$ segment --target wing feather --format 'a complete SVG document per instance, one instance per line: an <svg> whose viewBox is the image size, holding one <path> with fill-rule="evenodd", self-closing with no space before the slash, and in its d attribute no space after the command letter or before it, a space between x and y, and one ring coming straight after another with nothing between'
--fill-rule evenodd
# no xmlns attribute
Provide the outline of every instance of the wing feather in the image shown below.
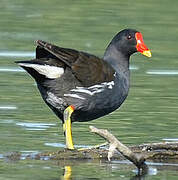
<svg viewBox="0 0 178 180"><path fill-rule="evenodd" d="M56 59L63 62L66 66L70 67L72 71L76 78L80 81L83 86L88 87L97 84L105 82L109 82L113 80L115 71L114 70L107 62L93 55L83 52L77 51L72 49L64 48L59 47L43 41L39 40L37 42L38 46L48 52L52 55L56 57Z"/></svg>

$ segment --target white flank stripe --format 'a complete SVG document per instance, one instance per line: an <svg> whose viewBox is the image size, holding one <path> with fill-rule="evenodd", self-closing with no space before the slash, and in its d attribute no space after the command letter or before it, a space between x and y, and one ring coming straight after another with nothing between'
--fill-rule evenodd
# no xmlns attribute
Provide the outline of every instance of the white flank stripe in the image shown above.
<svg viewBox="0 0 178 180"><path fill-rule="evenodd" d="M87 89L82 88L80 89L72 89L71 91L73 92L84 93L92 96L93 95L97 93L99 93L103 91L105 89L96 89L96 90L92 92ZM108 86L108 88L109 88L109 87Z"/></svg>
<svg viewBox="0 0 178 180"><path fill-rule="evenodd" d="M112 82L106 82L101 84L107 84L109 86L110 85L114 85L114 81L110 81Z"/></svg>
<svg viewBox="0 0 178 180"><path fill-rule="evenodd" d="M103 89L99 89L95 91L94 90L93 94L99 93L105 90Z"/></svg>
<svg viewBox="0 0 178 180"><path fill-rule="evenodd" d="M109 89L112 89L114 85L114 81L110 81L112 82L105 82L101 84L106 85L107 85Z"/></svg>
<svg viewBox="0 0 178 180"><path fill-rule="evenodd" d="M72 92L80 93L84 93L92 96L93 95L97 93L99 93L103 91L104 91L105 88L112 89L114 85L114 81L110 81L112 82L105 82L101 84L94 85L90 87L87 88L83 87L76 87L76 89L69 90ZM72 95L74 95L73 93Z"/></svg>
<svg viewBox="0 0 178 180"><path fill-rule="evenodd" d="M84 93L91 95L95 94L93 93L95 92L92 92L86 89L82 88L80 89L73 89L70 91L74 92L78 92L81 93L79 92Z"/></svg>
<svg viewBox="0 0 178 180"><path fill-rule="evenodd" d="M46 77L51 79L58 78L64 73L64 69L63 68L47 65L43 65L33 64L19 63L20 66L29 67L34 69L39 73L46 76Z"/></svg>
<svg viewBox="0 0 178 180"><path fill-rule="evenodd" d="M112 89L112 85L111 84L107 87L110 89Z"/></svg>
<svg viewBox="0 0 178 180"><path fill-rule="evenodd" d="M96 84L98 85L94 85L87 88L89 89L100 88L105 87L101 84L102 85Z"/></svg>
<svg viewBox="0 0 178 180"><path fill-rule="evenodd" d="M84 100L86 99L76 94L64 94L65 97L69 97L76 98Z"/></svg>

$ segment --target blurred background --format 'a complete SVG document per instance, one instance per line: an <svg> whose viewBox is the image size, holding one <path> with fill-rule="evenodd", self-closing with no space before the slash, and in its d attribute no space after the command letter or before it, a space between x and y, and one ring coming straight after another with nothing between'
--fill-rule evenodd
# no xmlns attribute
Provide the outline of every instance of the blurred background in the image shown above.
<svg viewBox="0 0 178 180"><path fill-rule="evenodd" d="M141 0L123 0L125 1L105 0L64 0L37 0L0 0L0 179L62 179L65 163L61 164L49 161L42 161L22 160L15 163L5 162L4 158L5 154L16 151L24 153L24 156L30 153L36 153L46 151L56 151L63 148L65 143L62 130L62 125L60 121L44 103L32 78L13 62L17 60L26 60L34 58L35 54L35 40L41 39L63 47L73 48L79 50L85 51L96 55L102 57L108 44L115 34L121 30L127 28L131 28L136 29L143 34L145 44L151 49L153 57L149 59L139 54L134 54L131 58L131 86L128 98L120 109L105 117L92 121L84 123L73 123L73 130L74 143L80 147L102 143L104 140L89 132L89 125L93 125L99 128L104 128L109 130L125 144L135 144L156 142L163 141L176 141L178 137L178 133L177 129L178 125L178 59L178 13L177 9L178 5L178 1L156 0L145 1ZM103 162L72 162L73 173L71 178L76 179L129 179L134 175L133 166L126 164L123 165L118 162L113 162L110 164ZM154 165L156 169L144 179L176 179L178 174L175 170L170 169L165 165L161 168Z"/></svg>

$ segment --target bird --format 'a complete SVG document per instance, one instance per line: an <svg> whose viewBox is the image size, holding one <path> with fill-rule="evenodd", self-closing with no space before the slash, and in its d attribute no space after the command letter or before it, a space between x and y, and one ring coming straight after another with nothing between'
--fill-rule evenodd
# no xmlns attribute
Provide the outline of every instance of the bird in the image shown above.
<svg viewBox="0 0 178 180"><path fill-rule="evenodd" d="M89 53L69 48L63 48L41 40L35 41L36 45L36 57L30 60L16 61L16 63L28 72L35 80L40 93L44 101L57 116L62 121L64 134L66 138L66 148L71 150L75 149L72 136L72 122L84 122L96 119L106 115L118 109L126 99L128 95L130 84L130 78L129 61L130 57L133 53L140 52L143 56L152 57L151 50L144 44L142 33L134 29L124 29L116 34L108 45L102 58Z"/></svg>

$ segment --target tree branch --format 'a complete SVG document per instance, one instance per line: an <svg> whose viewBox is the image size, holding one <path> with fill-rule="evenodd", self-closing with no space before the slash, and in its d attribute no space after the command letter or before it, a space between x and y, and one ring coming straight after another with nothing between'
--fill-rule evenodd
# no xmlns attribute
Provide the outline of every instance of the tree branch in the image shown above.
<svg viewBox="0 0 178 180"><path fill-rule="evenodd" d="M145 163L145 159L143 155L141 154L134 153L132 150L120 142L116 137L106 130L102 129L97 129L96 127L92 126L90 126L90 128L91 132L95 133L99 135L108 141L110 146L109 148L108 157L109 162L113 155L115 150L117 149L123 156L129 160L138 168L139 172L141 171L139 170L145 171L147 169L147 165Z"/></svg>

